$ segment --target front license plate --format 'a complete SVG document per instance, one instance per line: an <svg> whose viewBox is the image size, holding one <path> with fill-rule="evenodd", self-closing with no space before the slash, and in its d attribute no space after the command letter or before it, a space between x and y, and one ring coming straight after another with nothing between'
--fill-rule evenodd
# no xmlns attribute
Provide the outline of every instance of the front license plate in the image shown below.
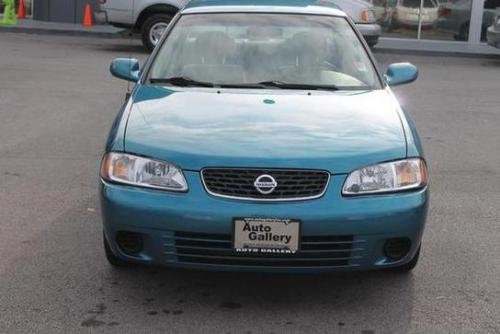
<svg viewBox="0 0 500 334"><path fill-rule="evenodd" d="M240 253L281 254L293 254L297 252L299 248L300 230L300 221L296 220L288 219L256 218L236 218L234 221L234 248L235 252Z"/></svg>

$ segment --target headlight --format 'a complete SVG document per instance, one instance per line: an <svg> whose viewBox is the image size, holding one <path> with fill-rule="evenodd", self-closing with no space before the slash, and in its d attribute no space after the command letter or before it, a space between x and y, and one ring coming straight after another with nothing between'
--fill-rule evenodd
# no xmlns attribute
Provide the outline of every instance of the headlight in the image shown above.
<svg viewBox="0 0 500 334"><path fill-rule="evenodd" d="M188 189L187 183L180 169L166 162L149 159L128 154L111 152L104 157L101 167L101 176L103 179L119 183L166 190L183 192Z"/></svg>
<svg viewBox="0 0 500 334"><path fill-rule="evenodd" d="M497 23L495 25L498 27L500 27L500 17L497 17L495 21Z"/></svg>
<svg viewBox="0 0 500 334"><path fill-rule="evenodd" d="M364 9L366 10L362 10L360 14L360 18L361 22L365 23L369 23L377 21L376 20L374 10L368 9Z"/></svg>
<svg viewBox="0 0 500 334"><path fill-rule="evenodd" d="M420 188L427 185L428 179L427 169L424 161L419 158L411 158L397 161L379 164L365 167L350 173L345 182L342 191L343 195L360 195L377 193L394 192Z"/></svg>

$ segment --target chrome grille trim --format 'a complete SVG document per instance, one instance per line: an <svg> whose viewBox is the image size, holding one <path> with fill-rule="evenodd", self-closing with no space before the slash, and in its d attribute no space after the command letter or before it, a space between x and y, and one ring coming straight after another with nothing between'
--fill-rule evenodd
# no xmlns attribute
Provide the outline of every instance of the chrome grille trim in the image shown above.
<svg viewBox="0 0 500 334"><path fill-rule="evenodd" d="M205 191L211 195L216 197L248 201L274 202L297 201L316 199L322 197L326 193L331 177L330 172L324 170L302 169L277 169L269 168L271 169L259 168L225 168L208 167L201 170L201 178ZM237 170L246 171L259 171L260 174L272 174L274 172L301 172L305 173L309 172L318 173L324 173L327 177L323 187L322 191L317 194L309 196L289 197L274 198L258 197L239 196L223 194L212 191L206 183L204 173L208 170L222 170L233 171Z"/></svg>

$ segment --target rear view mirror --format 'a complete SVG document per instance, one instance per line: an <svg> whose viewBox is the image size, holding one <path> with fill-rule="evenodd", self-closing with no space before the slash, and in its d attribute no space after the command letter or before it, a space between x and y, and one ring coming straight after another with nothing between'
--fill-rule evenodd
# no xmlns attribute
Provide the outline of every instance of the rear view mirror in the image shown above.
<svg viewBox="0 0 500 334"><path fill-rule="evenodd" d="M386 81L389 86L394 86L408 83L412 82L416 80L418 76L418 68L410 63L395 63L388 66L385 77Z"/></svg>
<svg viewBox="0 0 500 334"><path fill-rule="evenodd" d="M139 80L140 75L140 71L139 62L137 59L129 58L116 58L111 62L110 69L111 74L116 77L122 79L129 81L136 82Z"/></svg>

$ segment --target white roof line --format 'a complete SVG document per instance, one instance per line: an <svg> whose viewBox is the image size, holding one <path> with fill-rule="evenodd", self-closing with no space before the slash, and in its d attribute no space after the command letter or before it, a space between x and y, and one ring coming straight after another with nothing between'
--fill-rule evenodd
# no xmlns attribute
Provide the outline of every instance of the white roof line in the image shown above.
<svg viewBox="0 0 500 334"><path fill-rule="evenodd" d="M298 6L262 6L258 5L252 6L232 6L228 5L224 6L220 6L210 6L190 7L186 8L181 11L182 14L207 13L212 13L223 12L227 13L231 12L236 13L252 12L269 13L278 13L301 14L305 14L326 15L346 17L346 14L340 10L333 8L321 6L306 6L302 7Z"/></svg>

